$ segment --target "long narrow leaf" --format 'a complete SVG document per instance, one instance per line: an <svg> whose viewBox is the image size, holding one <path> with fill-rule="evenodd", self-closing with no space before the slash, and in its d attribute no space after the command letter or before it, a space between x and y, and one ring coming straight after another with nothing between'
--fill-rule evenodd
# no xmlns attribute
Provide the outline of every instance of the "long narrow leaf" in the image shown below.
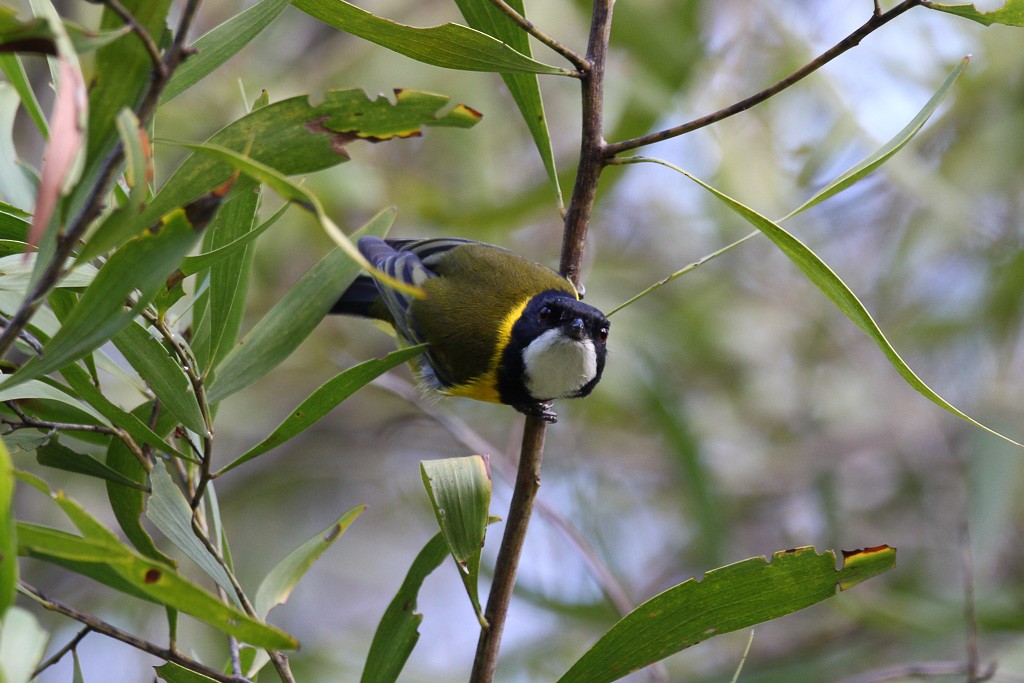
<svg viewBox="0 0 1024 683"><path fill-rule="evenodd" d="M189 46L195 52L176 69L170 81L162 93L162 102L166 103L202 79L236 54L269 25L289 4L289 0L262 0L216 27Z"/></svg>
<svg viewBox="0 0 1024 683"><path fill-rule="evenodd" d="M572 71L551 66L535 61L488 35L461 25L449 23L429 28L417 28L397 23L374 15L342 0L294 0L295 7L330 25L421 62L450 69L496 72L522 72L558 75L575 75Z"/></svg>
<svg viewBox="0 0 1024 683"><path fill-rule="evenodd" d="M359 505L347 511L334 523L305 542L276 565L260 584L255 599L256 614L263 618L276 606L287 601L293 589L323 552L337 540L366 508L366 505Z"/></svg>
<svg viewBox="0 0 1024 683"><path fill-rule="evenodd" d="M974 4L949 4L934 2L923 2L924 6L933 9L958 15L972 20L987 26L997 23L1012 26L1024 26L1024 0L1006 0L1002 7L989 11L978 10Z"/></svg>
<svg viewBox="0 0 1024 683"><path fill-rule="evenodd" d="M776 553L769 564L763 557L749 559L708 572L702 579L690 579L654 597L623 618L559 679L557 683L608 683L710 637L755 625L807 607L834 596L839 591L894 568L896 551L887 545L844 554L843 568L836 570L836 556L830 551L819 554L807 547Z"/></svg>
<svg viewBox="0 0 1024 683"><path fill-rule="evenodd" d="M629 163L647 162L660 164L688 177L706 190L768 237L845 315L876 343L896 370L911 387L940 407L989 433L1024 449L1022 444L984 425L949 403L922 381L902 359L882 332L866 308L844 282L812 251L801 242L774 222L700 180L679 167L662 160L634 156Z"/></svg>
<svg viewBox="0 0 1024 683"><path fill-rule="evenodd" d="M314 424L330 411L361 388L385 372L419 355L423 349L422 345L396 350L381 359L371 359L342 372L318 388L306 399L265 439L219 471L218 476L286 442Z"/></svg>
<svg viewBox="0 0 1024 683"><path fill-rule="evenodd" d="M559 209L564 206L537 74L517 72L503 72L501 76L514 100L530 132L545 168ZM495 37L527 57L533 58L528 34L504 15L490 0L455 0L470 27ZM525 16L524 0L511 0L507 3L521 15Z"/></svg>
<svg viewBox="0 0 1024 683"><path fill-rule="evenodd" d="M84 453L79 453L59 443L55 438L38 448L36 458L40 465L46 466L107 480L112 482L145 490L144 486L129 479L88 454Z"/></svg>
<svg viewBox="0 0 1024 683"><path fill-rule="evenodd" d="M6 446L0 439L0 619L14 603L18 574L18 568L16 556L17 543L13 510L14 479L12 462Z"/></svg>
<svg viewBox="0 0 1024 683"><path fill-rule="evenodd" d="M161 532L177 547L219 584L237 605L238 601L234 588L223 567L218 564L203 544L196 536L191 527L192 511L184 496L171 479L162 461L156 460L150 475L150 479L153 491L146 508L146 515Z"/></svg>
<svg viewBox="0 0 1024 683"><path fill-rule="evenodd" d="M424 547L416 557L395 597L385 611L374 635L361 679L361 683L395 683L419 637L418 627L424 617L416 611L418 593L426 577L443 562L450 552L442 534L438 533Z"/></svg>
<svg viewBox="0 0 1024 683"><path fill-rule="evenodd" d="M328 312L343 292L359 273L360 267L338 248L329 253L299 280L293 288L266 314L228 355L217 369L209 394L210 403L216 403L248 386L268 373L289 355L312 331ZM363 235L383 236L390 227L395 215L394 209L385 209L351 237L355 239Z"/></svg>

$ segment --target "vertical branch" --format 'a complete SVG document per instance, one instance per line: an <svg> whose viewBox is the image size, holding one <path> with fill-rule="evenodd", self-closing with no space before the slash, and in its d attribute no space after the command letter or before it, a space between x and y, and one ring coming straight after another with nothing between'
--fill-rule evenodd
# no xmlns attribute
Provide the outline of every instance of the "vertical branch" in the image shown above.
<svg viewBox="0 0 1024 683"><path fill-rule="evenodd" d="M470 683L488 683L493 680L502 633L515 582L516 574L535 497L540 484L540 475L546 424L541 418L530 416L526 420L515 486L484 615L488 625L481 631Z"/></svg>
<svg viewBox="0 0 1024 683"><path fill-rule="evenodd" d="M589 68L581 74L582 104L582 123L580 156L575 184L565 219L560 271L575 284L579 284L584 247L599 177L604 165L603 108L604 76L614 0L595 0L587 56Z"/></svg>
<svg viewBox="0 0 1024 683"><path fill-rule="evenodd" d="M614 0L594 0L591 28L586 59L579 72L582 92L581 146L576 180L565 219L560 271L578 286L586 236L599 178L605 162L605 142L603 136L603 96L604 74ZM546 424L540 418L528 417L525 426L518 470L511 504L495 568L495 573L484 614L488 624L481 632L470 681L474 683L490 683L494 677L502 633L515 582L519 562L540 479Z"/></svg>

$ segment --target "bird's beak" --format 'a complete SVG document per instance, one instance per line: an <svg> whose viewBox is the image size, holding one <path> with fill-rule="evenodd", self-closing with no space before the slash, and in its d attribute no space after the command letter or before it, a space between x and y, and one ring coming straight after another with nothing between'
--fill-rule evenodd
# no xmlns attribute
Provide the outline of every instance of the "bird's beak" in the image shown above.
<svg viewBox="0 0 1024 683"><path fill-rule="evenodd" d="M580 318L575 318L562 327L567 336L578 341L582 341L585 336L585 328L584 321Z"/></svg>

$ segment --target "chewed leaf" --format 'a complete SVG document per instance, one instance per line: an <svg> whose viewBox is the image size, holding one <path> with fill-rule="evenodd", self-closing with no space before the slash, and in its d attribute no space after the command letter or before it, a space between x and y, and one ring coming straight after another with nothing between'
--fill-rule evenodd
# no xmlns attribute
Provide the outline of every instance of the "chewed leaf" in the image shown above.
<svg viewBox="0 0 1024 683"><path fill-rule="evenodd" d="M292 0L295 7L330 25L408 57L431 65L454 69L491 72L523 72L570 76L574 72L540 63L522 54L506 44L482 32L457 24L449 23L439 26L420 28L400 24L374 15L342 0Z"/></svg>
<svg viewBox="0 0 1024 683"><path fill-rule="evenodd" d="M818 554L813 548L807 547L775 553L769 563L762 557L752 558L707 572L702 579L690 579L673 587L642 604L615 625L559 679L557 683L608 683L715 635L749 627L805 608L834 596L838 589L842 590L894 568L896 551L887 545L844 554L843 566L837 571L835 555L830 551Z"/></svg>
<svg viewBox="0 0 1024 683"><path fill-rule="evenodd" d="M885 336L864 305L836 273L802 242L774 222L676 166L660 159L633 157L627 163L647 162L660 164L686 176L705 189L769 238L845 315L876 343L896 370L911 387L940 407L991 434L1022 448L1024 445L984 425L952 405L933 390L905 363Z"/></svg>
<svg viewBox="0 0 1024 683"><path fill-rule="evenodd" d="M978 10L974 4L956 4L952 5L933 2L923 2L924 6L933 9L958 15L988 26L995 23L1013 26L1024 26L1024 0L1006 0L1004 7L988 12Z"/></svg>

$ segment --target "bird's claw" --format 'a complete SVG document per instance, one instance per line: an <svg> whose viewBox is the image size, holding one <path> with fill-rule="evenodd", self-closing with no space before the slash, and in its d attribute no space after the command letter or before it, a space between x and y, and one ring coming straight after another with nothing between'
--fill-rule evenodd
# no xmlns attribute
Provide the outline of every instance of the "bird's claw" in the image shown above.
<svg viewBox="0 0 1024 683"><path fill-rule="evenodd" d="M558 418L557 413L553 411L551 402L539 402L535 403L521 404L513 406L517 411L525 415L530 416L537 417L548 423L552 424L556 423Z"/></svg>

